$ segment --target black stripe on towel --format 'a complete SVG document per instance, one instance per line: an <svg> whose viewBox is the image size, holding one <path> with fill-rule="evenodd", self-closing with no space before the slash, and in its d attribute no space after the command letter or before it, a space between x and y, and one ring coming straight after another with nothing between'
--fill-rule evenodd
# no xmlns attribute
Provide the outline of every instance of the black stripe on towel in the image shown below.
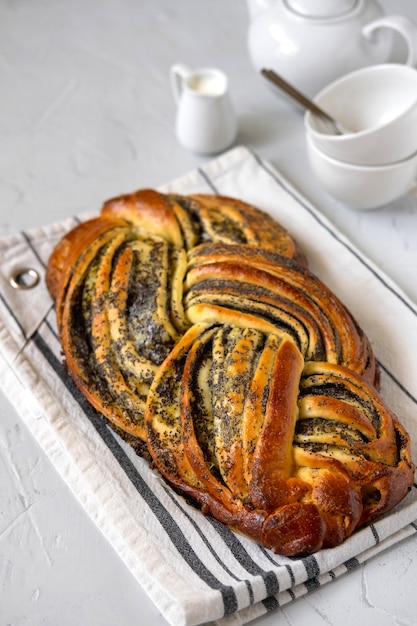
<svg viewBox="0 0 417 626"><path fill-rule="evenodd" d="M267 597L262 600L262 604L266 607L267 612L271 612L279 607L279 603L276 596L279 592L279 582L276 574L272 570L267 571L260 567L251 557L235 534L227 527L213 518L209 517L208 520L216 530L227 546L233 555L237 562L253 576L260 576L264 583Z"/></svg>
<svg viewBox="0 0 417 626"><path fill-rule="evenodd" d="M397 386L414 404L417 404L417 398L411 394L411 392L402 385L397 378L395 378L393 374L379 361L378 362L378 363L381 368L386 374Z"/></svg>
<svg viewBox="0 0 417 626"><path fill-rule="evenodd" d="M239 564L249 573L254 576L260 576L263 580L266 588L267 596L271 596L279 592L279 582L275 572L271 570L267 571L258 565L252 558L234 533L223 524L212 518L207 518L228 547L231 552Z"/></svg>
<svg viewBox="0 0 417 626"><path fill-rule="evenodd" d="M311 555L302 559L308 578L304 583L305 586L308 592L312 591L320 586L320 583L317 577L320 575L320 568L317 560L315 556Z"/></svg>
<svg viewBox="0 0 417 626"><path fill-rule="evenodd" d="M265 557L272 563L276 566L280 567L284 566L286 569L290 578L291 584L293 587L296 583L296 581L293 569L290 564L286 563L280 563L278 564L269 551L266 550L263 546L259 545L259 548ZM292 557L287 557L290 558Z"/></svg>
<svg viewBox="0 0 417 626"><path fill-rule="evenodd" d="M286 566L288 573L289 573L292 584L294 587L296 580L295 582L295 578L293 570L289 564L286 564Z"/></svg>
<svg viewBox="0 0 417 626"><path fill-rule="evenodd" d="M379 544L380 540L379 535L374 524L370 524L369 527L371 531L375 541L375 544Z"/></svg>
<svg viewBox="0 0 417 626"><path fill-rule="evenodd" d="M210 588L218 590L222 596L225 616L237 611L239 607L233 587L225 585L214 576L203 563L185 537L179 526L171 515L165 508L137 471L125 452L114 437L112 432L103 419L93 408L79 391L65 370L62 364L53 353L39 333L35 333L33 337L34 344L77 402L90 422L114 456L123 470L156 517L183 559L187 562L189 566Z"/></svg>
<svg viewBox="0 0 417 626"><path fill-rule="evenodd" d="M0 293L0 299L3 303L8 312L11 317L15 322L19 329L22 335L26 341L27 337L25 330L16 314L15 313L5 297L3 296L1 292Z"/></svg>
<svg viewBox="0 0 417 626"><path fill-rule="evenodd" d="M343 563L347 570L349 571L355 568L360 564L359 560L355 557L352 557Z"/></svg>
<svg viewBox="0 0 417 626"><path fill-rule="evenodd" d="M213 193L219 195L219 191L218 190L214 184L202 168L199 168L198 171L199 173L206 183L209 186Z"/></svg>
<svg viewBox="0 0 417 626"><path fill-rule="evenodd" d="M167 493L177 507L181 510L182 514L186 517L193 527L195 531L200 537L207 549L218 563L230 577L234 578L237 581L242 581L235 573L231 571L223 561L219 558L218 553L214 549L201 529L181 504L175 495L171 491L170 489L166 488ZM252 586L249 580L243 578L243 581L247 587L250 604L254 604L254 596Z"/></svg>
<svg viewBox="0 0 417 626"><path fill-rule="evenodd" d="M320 568L316 558L314 555L312 555L301 559L303 560L302 561L306 570L307 575L309 579L318 576L320 573Z"/></svg>
<svg viewBox="0 0 417 626"><path fill-rule="evenodd" d="M45 263L44 262L41 258L35 246L32 242L29 235L26 231L21 231L21 235L25 240L28 246L31 250L38 261L43 267L45 267Z"/></svg>

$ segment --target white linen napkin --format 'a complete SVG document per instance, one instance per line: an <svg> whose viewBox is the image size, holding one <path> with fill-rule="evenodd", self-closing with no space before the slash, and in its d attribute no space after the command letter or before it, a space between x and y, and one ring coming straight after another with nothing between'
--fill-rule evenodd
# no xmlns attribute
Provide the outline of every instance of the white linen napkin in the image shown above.
<svg viewBox="0 0 417 626"><path fill-rule="evenodd" d="M244 624L330 581L399 541L417 532L417 482L403 502L392 512L368 527L357 532L340 546L305 558L280 557L202 515L170 490L129 447L112 432L77 392L63 368L55 324L55 313L43 279L47 261L54 245L62 235L89 214L0 239L0 384L31 431L91 517L172 626L191 626L211 622L219 626L236 626ZM245 147L238 147L161 188L163 192L194 193L217 193L239 198L267 211L284 225L297 240L307 255L312 269L347 305L370 338L382 371L382 394L411 435L413 459L417 459L417 380L414 356L417 352L417 308L400 289L359 251L314 207L301 196L276 169ZM37 286L27 290L12 289L9 278L15 271L24 268L34 269L42 279Z"/></svg>

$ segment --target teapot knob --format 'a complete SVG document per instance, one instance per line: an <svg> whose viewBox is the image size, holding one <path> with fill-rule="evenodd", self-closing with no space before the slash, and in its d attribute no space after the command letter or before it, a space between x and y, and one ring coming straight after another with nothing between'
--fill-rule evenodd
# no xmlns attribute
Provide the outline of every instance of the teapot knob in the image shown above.
<svg viewBox="0 0 417 626"><path fill-rule="evenodd" d="M326 18L337 17L352 11L358 3L358 0L316 0L312 4L311 0L285 0L285 3L290 10L305 17L318 18Z"/></svg>

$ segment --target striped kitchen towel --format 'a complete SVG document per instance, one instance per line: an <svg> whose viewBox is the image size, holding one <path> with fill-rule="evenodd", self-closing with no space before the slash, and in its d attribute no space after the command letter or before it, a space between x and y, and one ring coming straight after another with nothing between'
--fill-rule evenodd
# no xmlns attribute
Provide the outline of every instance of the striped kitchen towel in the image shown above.
<svg viewBox="0 0 417 626"><path fill-rule="evenodd" d="M235 626L246 623L293 600L326 583L417 531L417 483L403 502L392 512L372 525L356 533L339 547L304 558L286 558L278 556L201 514L166 486L156 474L96 414L76 390L63 366L55 325L55 314L44 280L45 267L52 249L64 233L89 214L0 239L0 379L2 387L31 431L91 517L172 626L192 626L209 622L222 626ZM309 258L311 267L349 307L370 338L382 370L382 393L409 432L413 442L413 458L417 459L417 380L414 356L417 352L417 307L269 164L245 147L237 147L160 189L180 193L216 193L237 197L256 205L278 219L297 240ZM27 281L40 282L27 289L14 289L9 279L26 268ZM383 303L378 309L369 306L369 302Z"/></svg>

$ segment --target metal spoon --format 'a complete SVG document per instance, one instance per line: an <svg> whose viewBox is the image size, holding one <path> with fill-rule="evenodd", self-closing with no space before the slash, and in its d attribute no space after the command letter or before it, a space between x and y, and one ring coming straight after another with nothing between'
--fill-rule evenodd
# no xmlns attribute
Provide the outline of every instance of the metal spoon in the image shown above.
<svg viewBox="0 0 417 626"><path fill-rule="evenodd" d="M305 108L311 111L315 115L325 122L331 129L334 134L341 135L349 132L339 123L307 97L286 81L273 70L269 69L262 69L261 74L276 86L280 88Z"/></svg>

